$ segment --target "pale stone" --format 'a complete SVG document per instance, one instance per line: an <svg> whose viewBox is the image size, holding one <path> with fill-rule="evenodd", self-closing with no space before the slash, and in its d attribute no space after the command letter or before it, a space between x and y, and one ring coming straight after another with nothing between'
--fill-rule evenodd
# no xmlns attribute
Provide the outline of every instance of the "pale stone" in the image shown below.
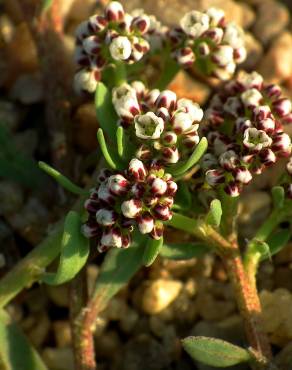
<svg viewBox="0 0 292 370"><path fill-rule="evenodd" d="M60 348L56 348L46 347L42 353L42 357L49 369L54 370L69 370L74 369L74 358L73 354L72 349L68 347Z"/></svg>
<svg viewBox="0 0 292 370"><path fill-rule="evenodd" d="M69 321L62 321L61 320L53 322L53 328L56 342L58 347L67 347L71 345L71 330Z"/></svg>
<svg viewBox="0 0 292 370"><path fill-rule="evenodd" d="M179 293L182 288L182 282L175 280L170 280L160 279L149 283L144 292L142 299L142 308L145 313L150 314L156 314L160 312L169 306L177 297Z"/></svg>
<svg viewBox="0 0 292 370"><path fill-rule="evenodd" d="M251 70L255 69L261 58L263 54L263 48L259 41L255 39L255 38L250 32L246 32L245 35L245 47L247 51L247 55L246 59L242 64L241 62L240 68Z"/></svg>

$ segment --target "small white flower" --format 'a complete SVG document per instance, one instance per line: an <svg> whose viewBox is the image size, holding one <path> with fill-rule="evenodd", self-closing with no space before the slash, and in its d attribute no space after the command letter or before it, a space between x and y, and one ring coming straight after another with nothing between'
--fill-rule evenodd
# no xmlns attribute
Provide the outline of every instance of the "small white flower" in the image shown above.
<svg viewBox="0 0 292 370"><path fill-rule="evenodd" d="M183 108L187 111L186 112L190 114L193 120L194 121L199 122L203 119L203 115L204 115L203 111L198 104L189 99L184 98L177 100L177 108L179 109Z"/></svg>
<svg viewBox="0 0 292 370"><path fill-rule="evenodd" d="M165 148L163 148L162 152L163 158L166 163L173 164L178 162L179 158L179 153L177 148L173 148L167 147Z"/></svg>
<svg viewBox="0 0 292 370"><path fill-rule="evenodd" d="M209 27L209 22L210 20L208 15L198 11L192 11L184 15L180 22L180 25L183 30L186 34L195 38L197 38L201 36Z"/></svg>
<svg viewBox="0 0 292 370"><path fill-rule="evenodd" d="M153 230L154 226L154 222L153 218L149 215L143 215L139 218L138 222L138 226L139 230L142 234L146 234L151 232Z"/></svg>
<svg viewBox="0 0 292 370"><path fill-rule="evenodd" d="M270 138L265 131L256 129L257 128L248 128L244 131L244 135L243 144L248 148L256 151L260 151L263 147L264 148L271 146L272 142L271 136Z"/></svg>
<svg viewBox="0 0 292 370"><path fill-rule="evenodd" d="M99 187L97 192L99 200L101 200L107 203L111 203L113 200L114 199L112 195L109 190L108 185L108 181L107 180L103 182L102 182Z"/></svg>
<svg viewBox="0 0 292 370"><path fill-rule="evenodd" d="M96 77L97 77L96 74L97 70L93 70L83 69L81 70L75 74L74 79L74 88L76 92L80 94L81 93L85 91L89 92L90 93L94 93L96 89L98 81Z"/></svg>
<svg viewBox="0 0 292 370"><path fill-rule="evenodd" d="M135 89L126 83L125 83L120 86L113 89L112 92L112 101L117 114L122 118L131 119L140 112L140 109Z"/></svg>
<svg viewBox="0 0 292 370"><path fill-rule="evenodd" d="M121 205L121 210L124 216L131 219L137 217L137 215L141 212L142 208L142 204L140 200L136 199L129 199L131 200L124 201Z"/></svg>
<svg viewBox="0 0 292 370"><path fill-rule="evenodd" d="M86 37L89 36L88 21L83 21L83 22L79 24L75 31L75 35L77 39L81 40Z"/></svg>
<svg viewBox="0 0 292 370"><path fill-rule="evenodd" d="M213 27L218 25L220 21L224 18L225 14L223 10L221 9L216 8L212 7L207 10L206 13L209 16L210 20L210 25L213 26Z"/></svg>
<svg viewBox="0 0 292 370"><path fill-rule="evenodd" d="M207 171L206 171L205 175L206 177L206 181L210 186L214 186L220 183L224 182L225 178L224 176L224 172L220 170L212 169Z"/></svg>
<svg viewBox="0 0 292 370"><path fill-rule="evenodd" d="M178 133L182 133L186 131L192 127L193 120L191 114L183 112L178 111L174 116L173 119L173 127L174 131Z"/></svg>
<svg viewBox="0 0 292 370"><path fill-rule="evenodd" d="M109 48L110 53L113 59L118 61L121 60L125 60L129 58L131 54L132 50L132 46L130 41L127 37L123 36L118 36L111 41Z"/></svg>
<svg viewBox="0 0 292 370"><path fill-rule="evenodd" d="M164 122L162 118L161 117L157 117L153 112L147 112L147 113L143 115L139 115L135 116L134 120L135 124L135 128L136 136L143 139L158 139L163 131L164 127Z"/></svg>
<svg viewBox="0 0 292 370"><path fill-rule="evenodd" d="M260 104L260 102L263 98L263 97L259 91L257 89L253 88L246 91L241 94L241 99L244 105L248 107L249 106L256 106Z"/></svg>
<svg viewBox="0 0 292 370"><path fill-rule="evenodd" d="M106 6L105 10L106 18L107 16L108 20L113 21L121 20L122 19L124 15L124 11L123 7L121 3L117 1L112 1Z"/></svg>
<svg viewBox="0 0 292 370"><path fill-rule="evenodd" d="M237 154L232 150L228 150L220 155L219 160L220 165L224 168L228 170L234 169L238 165L239 159Z"/></svg>
<svg viewBox="0 0 292 370"><path fill-rule="evenodd" d="M240 48L240 47L244 46L244 33L242 29L239 26L232 22L233 23L230 23L226 26L223 38L223 41L227 43L234 49Z"/></svg>
<svg viewBox="0 0 292 370"><path fill-rule="evenodd" d="M131 85L138 95L140 95L146 92L146 88L143 82L139 81L133 81L131 84Z"/></svg>
<svg viewBox="0 0 292 370"><path fill-rule="evenodd" d="M97 51L101 46L99 42L97 37L95 36L89 36L84 39L82 43L84 50L89 54L93 54L97 52Z"/></svg>
<svg viewBox="0 0 292 370"><path fill-rule="evenodd" d="M140 180L144 180L146 176L146 170L144 165L143 162L136 158L134 158L130 161L128 169L129 174L133 176L135 179Z"/></svg>
<svg viewBox="0 0 292 370"><path fill-rule="evenodd" d="M159 94L155 103L158 108L164 107L165 108L170 109L174 107L176 103L177 97L175 93L173 91L169 90L164 90Z"/></svg>
<svg viewBox="0 0 292 370"><path fill-rule="evenodd" d="M233 63L234 60L233 53L234 52L232 47L228 45L219 45L217 49L213 54L212 57L215 63L219 65L221 67L225 67Z"/></svg>
<svg viewBox="0 0 292 370"><path fill-rule="evenodd" d="M235 179L241 183L244 184L248 184L252 179L252 175L248 169L244 168L237 168L235 172Z"/></svg>
<svg viewBox="0 0 292 370"><path fill-rule="evenodd" d="M223 108L224 108L225 111L236 117L238 114L239 109L243 106L242 105L240 101L237 97L229 97L224 104Z"/></svg>
<svg viewBox="0 0 292 370"><path fill-rule="evenodd" d="M160 94L160 91L158 89L154 89L150 91L147 95L147 103L152 106L154 106L155 103L157 99Z"/></svg>
<svg viewBox="0 0 292 370"><path fill-rule="evenodd" d="M179 64L186 68L192 66L195 61L195 55L193 51L190 47L183 47L185 48L181 48L174 51L173 56L176 60L178 64Z"/></svg>
<svg viewBox="0 0 292 370"><path fill-rule="evenodd" d="M261 87L261 86L263 82L263 78L261 75L254 71L255 72L248 73L245 71L240 71L237 77L237 82L245 88L248 89Z"/></svg>
<svg viewBox="0 0 292 370"><path fill-rule="evenodd" d="M108 187L111 192L116 195L120 195L126 193L128 189L129 182L128 181L125 177L120 174L116 174L111 176L108 178Z"/></svg>

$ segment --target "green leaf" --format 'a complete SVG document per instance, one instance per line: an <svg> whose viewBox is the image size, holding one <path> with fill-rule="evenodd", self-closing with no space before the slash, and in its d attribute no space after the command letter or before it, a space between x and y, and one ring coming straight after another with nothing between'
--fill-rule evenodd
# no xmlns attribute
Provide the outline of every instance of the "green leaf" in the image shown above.
<svg viewBox="0 0 292 370"><path fill-rule="evenodd" d="M116 156L114 154L109 152L104 136L103 131L102 129L99 129L97 133L97 138L101 148L101 150L106 161L111 168L116 169L121 168L124 166L123 165L117 158L113 158Z"/></svg>
<svg viewBox="0 0 292 370"><path fill-rule="evenodd" d="M42 12L44 12L48 10L49 10L49 9L52 5L53 4L53 0L42 0Z"/></svg>
<svg viewBox="0 0 292 370"><path fill-rule="evenodd" d="M103 83L99 82L97 86L95 97L95 103L96 113L97 119L101 128L105 131L109 138L114 138L116 134L118 117L117 116L114 109L111 98L111 93Z"/></svg>
<svg viewBox="0 0 292 370"><path fill-rule="evenodd" d="M283 248L286 246L290 239L292 235L292 234L291 230L287 229L286 230L282 230L275 233L268 238L267 243L269 246L269 255L266 255L268 254L262 256L262 259L265 259L277 253Z"/></svg>
<svg viewBox="0 0 292 370"><path fill-rule="evenodd" d="M178 184L178 190L175 196L175 206L182 210L188 210L191 208L192 204L192 197L188 184L184 181L180 181Z"/></svg>
<svg viewBox="0 0 292 370"><path fill-rule="evenodd" d="M43 184L44 178L42 173L37 166L37 164L34 160L29 158L25 155L19 151L18 147L14 144L14 138L3 124L0 124L0 178L5 178L23 184L23 185L33 189L39 187Z"/></svg>
<svg viewBox="0 0 292 370"><path fill-rule="evenodd" d="M187 260L193 258L199 258L205 255L209 250L207 246L202 243L173 243L169 244L164 244L161 249L160 252L160 256L168 259L177 260Z"/></svg>
<svg viewBox="0 0 292 370"><path fill-rule="evenodd" d="M50 166L44 162L39 161L39 167L49 175L55 179L62 187L71 192L78 195L85 195L89 192L76 185L72 182L70 180L55 169Z"/></svg>
<svg viewBox="0 0 292 370"><path fill-rule="evenodd" d="M182 175L197 163L201 158L207 149L208 145L208 141L204 136L200 141L196 147L194 151L188 160L182 163L169 167L169 172L173 174L175 176L180 176Z"/></svg>
<svg viewBox="0 0 292 370"><path fill-rule="evenodd" d="M123 127L119 126L117 129L116 133L117 141L117 145L118 153L121 158L123 158L124 154L124 131Z"/></svg>
<svg viewBox="0 0 292 370"><path fill-rule="evenodd" d="M143 264L148 267L154 262L158 255L163 244L163 237L158 240L150 239L148 239L147 244L146 244L143 256Z"/></svg>
<svg viewBox="0 0 292 370"><path fill-rule="evenodd" d="M82 235L81 228L82 223L79 214L74 211L70 211L67 215L64 225L64 230L62 240L61 252L59 265L56 273L47 273L42 276L42 281L50 285L59 285L64 283L73 279L86 263L89 253L89 240Z"/></svg>
<svg viewBox="0 0 292 370"><path fill-rule="evenodd" d="M278 209L283 208L284 204L285 196L285 192L283 187L279 186L274 186L272 189L272 194L273 204L276 209Z"/></svg>
<svg viewBox="0 0 292 370"><path fill-rule="evenodd" d="M248 258L254 259L256 261L260 261L261 259L265 259L270 257L271 256L270 249L269 245L266 242L259 240L254 239L249 245L248 251L247 256L248 254Z"/></svg>
<svg viewBox="0 0 292 370"><path fill-rule="evenodd" d="M206 223L210 225L215 227L219 227L220 225L222 214L222 210L221 203L219 199L213 199L210 205L210 209L206 217Z"/></svg>
<svg viewBox="0 0 292 370"><path fill-rule="evenodd" d="M253 360L248 351L238 346L232 344L228 342L218 339L206 337L199 336L197 337L189 337L185 338L182 342L183 346L187 353L191 356L193 360L196 360L208 365L216 367L226 367Z"/></svg>
<svg viewBox="0 0 292 370"><path fill-rule="evenodd" d="M30 344L22 332L17 325L12 322L8 314L4 310L0 310L0 370L48 370L38 354L35 350Z"/></svg>
<svg viewBox="0 0 292 370"><path fill-rule="evenodd" d="M106 255L105 259L101 267L100 273L97 279L94 294L94 299L99 296L99 301L98 312L104 308L112 297L123 287L124 287L143 264L143 251L142 247L144 243L144 238L142 238L138 235L135 235L132 244L129 248L125 249L112 248Z"/></svg>

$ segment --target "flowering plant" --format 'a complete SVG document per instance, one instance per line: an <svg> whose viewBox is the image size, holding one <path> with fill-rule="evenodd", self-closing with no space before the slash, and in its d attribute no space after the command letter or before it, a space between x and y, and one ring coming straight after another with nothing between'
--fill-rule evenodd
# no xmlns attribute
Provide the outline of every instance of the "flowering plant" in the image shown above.
<svg viewBox="0 0 292 370"><path fill-rule="evenodd" d="M40 167L53 177L66 189L80 196L76 206L66 217L64 226L59 224L28 260L30 264L35 263L34 269L28 270L21 265L17 269L19 280L17 286L13 285L13 271L0 282L0 305L5 305L23 288L36 280L53 285L77 280L90 255L97 251L106 255L94 291L85 306L80 307L74 321L73 334L77 368L83 370L96 370L93 335L96 317L112 297L134 274L143 265L150 266L165 248L170 259L174 249L179 250L181 259L186 258L190 249L184 244L163 243L168 228L174 228L190 234L192 256L196 256L198 240L205 250L217 254L222 260L232 283L240 311L245 323L248 348L241 348L217 339L202 337L189 337L183 340L183 346L193 359L213 366L226 367L247 361L253 369L272 369L272 359L269 341L262 328L261 309L256 286L256 275L260 262L283 248L291 235L291 228L281 229L280 225L284 220L290 224L292 212L292 166L290 138L284 126L292 122L291 101L283 96L279 86L267 84L257 72L236 72L236 66L246 58L243 30L235 24L226 22L223 10L212 8L202 12L195 10L185 15L178 26L170 28L162 25L156 18L138 10L128 15L119 2L113 1L106 6L102 15L93 15L76 29L75 59L77 66L74 82L75 92L95 101L97 118L100 126L97 137L104 159L100 162L91 187L84 190L45 163L40 163ZM237 221L239 199L249 183L257 176L276 164L280 158L286 159L286 172L279 177L277 185L271 191L275 208L251 240L243 243L238 240ZM175 92L166 88L179 68L192 69L206 78L211 77L223 82L205 109L190 99L178 97ZM156 56L163 56L164 62L160 78L155 85L137 79ZM60 262L56 273L45 272L44 268L59 254ZM41 255L48 255L44 261Z"/></svg>

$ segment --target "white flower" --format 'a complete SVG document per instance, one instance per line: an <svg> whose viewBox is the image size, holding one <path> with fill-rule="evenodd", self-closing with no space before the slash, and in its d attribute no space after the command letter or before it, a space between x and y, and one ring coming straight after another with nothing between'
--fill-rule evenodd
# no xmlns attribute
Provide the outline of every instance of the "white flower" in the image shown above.
<svg viewBox="0 0 292 370"><path fill-rule="evenodd" d="M123 36L118 36L111 41L109 48L110 53L113 59L117 60L117 61L121 60L125 60L129 58L131 54L132 50L132 46L130 41L127 37Z"/></svg>
<svg viewBox="0 0 292 370"><path fill-rule="evenodd" d="M153 218L149 215L142 215L138 221L138 226L139 230L142 234L146 234L151 232L153 230L154 226L154 222Z"/></svg>
<svg viewBox="0 0 292 370"><path fill-rule="evenodd" d="M202 109L200 108L199 104L195 103L191 100L190 99L182 98L177 101L177 108L179 109L183 108L187 111L186 112L190 114L193 120L193 121L200 122L202 119L204 114Z"/></svg>
<svg viewBox="0 0 292 370"><path fill-rule="evenodd" d="M113 89L112 92L112 101L117 114L123 118L128 118L132 119L134 116L140 112L140 109L135 89L126 83L125 83L120 86Z"/></svg>
<svg viewBox="0 0 292 370"><path fill-rule="evenodd" d="M160 108L163 107L169 109L174 107L176 102L177 98L176 94L172 91L170 90L163 90L158 96L156 101L155 102L156 106Z"/></svg>
<svg viewBox="0 0 292 370"><path fill-rule="evenodd" d="M122 20L120 19L122 19L124 15L124 11L123 7L121 3L117 1L112 1L106 6L105 11L105 13L108 19L112 21Z"/></svg>
<svg viewBox="0 0 292 370"><path fill-rule="evenodd" d="M262 85L263 81L263 77L261 75L254 71L255 72L248 73L245 71L240 71L237 77L237 82L245 88L248 89L254 88L258 88Z"/></svg>
<svg viewBox="0 0 292 370"><path fill-rule="evenodd" d="M215 52L214 52L212 57L213 57L214 62L218 64L219 66L224 67L228 66L229 64L233 63L234 58L233 57L233 52L234 52L232 47L228 45L220 45Z"/></svg>
<svg viewBox="0 0 292 370"><path fill-rule="evenodd" d="M97 85L96 72L99 72L96 70L97 71L93 70L83 69L81 70L75 74L74 79L74 88L77 93L80 93L86 91L90 93L94 93L96 89Z"/></svg>
<svg viewBox="0 0 292 370"><path fill-rule="evenodd" d="M136 158L134 158L130 161L128 169L130 175L132 175L135 179L140 180L144 180L146 176L146 170L144 165L143 162Z"/></svg>
<svg viewBox="0 0 292 370"><path fill-rule="evenodd" d="M244 145L248 148L256 151L260 151L263 148L271 146L272 142L272 138L268 136L266 132L262 130L258 130L255 128L247 128L244 132L244 137L243 141Z"/></svg>
<svg viewBox="0 0 292 370"><path fill-rule="evenodd" d="M240 101L237 97L229 97L224 104L224 106L223 106L225 111L235 116L235 118L238 114L238 111L241 107L242 105Z"/></svg>
<svg viewBox="0 0 292 370"><path fill-rule="evenodd" d="M241 183L246 184L248 184L252 179L252 175L248 169L244 168L237 168L235 172L235 179Z"/></svg>
<svg viewBox="0 0 292 370"><path fill-rule="evenodd" d="M263 98L263 97L259 91L257 89L253 88L246 91L241 94L241 99L244 105L247 106L256 106L260 104L260 102Z"/></svg>
<svg viewBox="0 0 292 370"><path fill-rule="evenodd" d="M87 37L83 40L82 44L85 51L89 54L95 54L97 51L101 46L99 42L97 37L92 35L92 36Z"/></svg>
<svg viewBox="0 0 292 370"><path fill-rule="evenodd" d="M176 133L182 133L186 131L192 127L193 120L191 114L183 112L178 111L174 116L173 119L173 128Z"/></svg>
<svg viewBox="0 0 292 370"><path fill-rule="evenodd" d="M226 26L223 38L223 41L227 43L234 49L240 48L240 47L244 46L244 33L242 29L239 26L232 22L233 23L230 23Z"/></svg>
<svg viewBox="0 0 292 370"><path fill-rule="evenodd" d="M96 214L96 219L99 224L106 226L110 226L114 224L116 220L116 216L114 212L114 211L106 209L99 209Z"/></svg>
<svg viewBox="0 0 292 370"><path fill-rule="evenodd" d="M163 180L159 178L155 178L151 185L151 192L155 195L161 195L165 194L165 193L167 189L167 183Z"/></svg>
<svg viewBox="0 0 292 370"><path fill-rule="evenodd" d="M142 204L140 200L136 199L129 199L131 200L124 201L121 205L121 210L124 216L128 218L134 218L141 212L142 208Z"/></svg>
<svg viewBox="0 0 292 370"><path fill-rule="evenodd" d="M224 168L228 170L234 169L238 165L239 159L237 154L232 150L228 150L220 155L219 160L220 165Z"/></svg>
<svg viewBox="0 0 292 370"><path fill-rule="evenodd" d="M162 118L158 117L152 112L147 112L147 113L143 115L139 115L135 116L134 120L135 124L135 128L136 136L143 139L158 139L163 131L164 127L164 122Z"/></svg>
<svg viewBox="0 0 292 370"><path fill-rule="evenodd" d="M223 10L222 9L214 8L209 8L206 12L210 19L210 25L213 26L217 26L222 19L224 18L225 14Z"/></svg>
<svg viewBox="0 0 292 370"><path fill-rule="evenodd" d="M201 36L204 32L208 30L209 26L209 17L208 15L198 11L192 11L184 15L180 22L180 25L183 30L186 34L195 38L197 38Z"/></svg>
<svg viewBox="0 0 292 370"><path fill-rule="evenodd" d="M108 178L108 187L111 192L116 195L118 195L125 194L127 191L129 183L127 179L123 176L120 174L116 174L111 176Z"/></svg>

